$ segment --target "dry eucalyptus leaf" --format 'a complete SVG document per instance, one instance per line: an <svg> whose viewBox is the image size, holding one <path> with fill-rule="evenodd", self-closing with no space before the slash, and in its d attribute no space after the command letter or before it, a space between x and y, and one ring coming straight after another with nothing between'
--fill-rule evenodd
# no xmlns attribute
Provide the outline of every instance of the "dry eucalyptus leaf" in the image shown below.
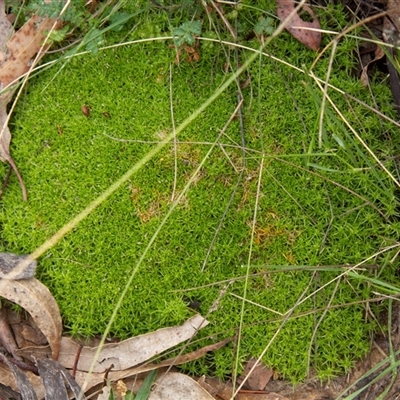
<svg viewBox="0 0 400 400"><path fill-rule="evenodd" d="M154 385L154 389L150 394L147 400L188 400L186 399L195 400L213 400L214 398L194 380L188 376L180 373L171 372L166 374L160 374Z"/></svg>
<svg viewBox="0 0 400 400"><path fill-rule="evenodd" d="M10 38L14 32L14 29L5 12L5 4L4 0L0 1L0 66L3 64L7 57L7 52L6 45Z"/></svg>
<svg viewBox="0 0 400 400"><path fill-rule="evenodd" d="M3 385L11 388L15 391L19 391L16 380L14 375L6 365L0 363L0 381ZM45 391L40 377L35 375L34 373L29 371L25 371L25 375L26 375L38 398L43 399L45 395Z"/></svg>
<svg viewBox="0 0 400 400"><path fill-rule="evenodd" d="M103 372L112 366L113 371L126 369L144 362L168 349L173 347L194 336L200 328L207 326L209 322L199 315L195 315L180 326L171 327L160 329L150 333L137 336L118 343L105 344L100 351L98 359L94 366L93 372ZM67 368L72 368L75 361L75 356L79 349L79 345L70 339L63 337L61 341L61 349L58 360L60 364ZM80 352L79 361L77 368L81 371L89 371L89 370L99 347L92 348L84 346Z"/></svg>
<svg viewBox="0 0 400 400"><path fill-rule="evenodd" d="M237 378L237 383L240 384L245 380L244 388L249 389L255 391L259 391L264 390L266 386L270 380L273 376L274 372L270 369L265 366L260 362L257 362L257 359L251 358L246 364L243 373Z"/></svg>
<svg viewBox="0 0 400 400"><path fill-rule="evenodd" d="M302 10L308 13L312 18L312 22L304 21L297 12L288 22L285 28L290 34L307 47L318 52L321 42L320 24L316 16L310 7L306 5L303 5ZM277 14L282 23L296 7L296 2L293 0L276 0L277 10Z"/></svg>
<svg viewBox="0 0 400 400"><path fill-rule="evenodd" d="M52 357L56 360L59 354L62 329L62 322L58 306L55 300L46 286L34 278L22 280L0 280L0 295L8 300L18 304L26 310L32 317L37 326L42 332L48 341L51 349Z"/></svg>
<svg viewBox="0 0 400 400"><path fill-rule="evenodd" d="M3 306L0 309L0 341L2 345L8 353L12 354L16 359L20 361L22 360L16 353L17 349L17 345L15 341L14 336L9 324L8 325L6 310Z"/></svg>
<svg viewBox="0 0 400 400"><path fill-rule="evenodd" d="M14 83L24 75L31 68L34 57L40 51L49 31L50 31L55 23L57 28L62 24L55 19L34 15L13 35L6 45L7 49L7 57L0 69L0 79L3 89ZM39 59L43 56L50 45L45 45L42 52L39 55Z"/></svg>
<svg viewBox="0 0 400 400"><path fill-rule="evenodd" d="M33 278L35 274L37 264L36 260L32 259L27 255L19 255L12 253L0 253L0 278L5 279L11 279L16 280Z"/></svg>
<svg viewBox="0 0 400 400"><path fill-rule="evenodd" d="M35 391L32 386L27 376L17 367L13 364L0 352L0 359L3 363L7 365L7 366L14 376L17 386L23 400L37 400L37 396Z"/></svg>
<svg viewBox="0 0 400 400"><path fill-rule="evenodd" d="M67 391L68 388L73 394L75 398L79 398L82 400L86 400L85 396L81 395L81 389L74 379L71 376L67 370L56 361L48 359L42 359L37 362L39 373L46 391L46 400L68 400L69 398Z"/></svg>
<svg viewBox="0 0 400 400"><path fill-rule="evenodd" d="M186 354L162 361L158 364L148 363L138 366L119 371L109 371L107 379L111 382L115 382L121 379L125 379L135 377L139 374L152 371L156 369L165 368L178 365L199 359L204 356L209 352L217 350L233 340L233 338L228 338L223 340ZM82 386L85 382L85 390L88 390L104 382L104 373L94 373L90 374L80 370L79 362L75 377L77 383ZM49 346L32 346L26 348L17 350L17 354L32 361L50 356L50 350ZM62 337L61 346L61 353L68 354L73 360L76 356L76 344L71 339Z"/></svg>
<svg viewBox="0 0 400 400"><path fill-rule="evenodd" d="M102 390L102 392L98 395L97 400L110 400L108 399L112 398L111 396L112 392L112 388L108 386L105 386Z"/></svg>

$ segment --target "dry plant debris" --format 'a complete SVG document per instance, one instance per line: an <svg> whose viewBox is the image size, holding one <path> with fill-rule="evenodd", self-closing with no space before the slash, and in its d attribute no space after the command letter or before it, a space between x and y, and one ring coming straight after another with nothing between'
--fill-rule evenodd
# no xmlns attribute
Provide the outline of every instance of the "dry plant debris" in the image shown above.
<svg viewBox="0 0 400 400"><path fill-rule="evenodd" d="M307 5L303 5L302 9L312 17L312 22L304 21L297 11L288 21L286 28L290 34L303 44L312 50L318 51L321 41L320 23L311 8ZM296 2L292 0L276 0L277 10L277 14L281 21L285 21L296 8Z"/></svg>
<svg viewBox="0 0 400 400"><path fill-rule="evenodd" d="M61 337L62 322L56 302L46 287L34 278L18 280L1 280L0 295L21 305L32 317L37 326L45 336L50 345L44 346L29 346L19 349L14 345L11 349L7 340L9 335L13 336L5 319L12 312L4 313L0 319L0 327L8 333L7 338L0 334L0 339L7 342L3 345L14 357L8 358L0 352L2 363L0 366L0 384L21 392L22 399L41 398L46 392L46 398L57 400L65 398L66 386L70 388L76 397L82 387L88 390L95 386L104 384L105 377L113 381L135 376L139 373L194 360L205 355L205 353L217 349L231 340L226 340L184 356L176 357L158 364L149 364L137 367L160 353L192 338L198 330L208 325L208 321L196 314L180 326L165 328L120 342L94 347L83 346L69 337ZM35 375L31 371L38 373L42 381ZM164 382L162 388L169 390ZM94 373L87 373L91 368ZM36 397L31 397L34 392Z"/></svg>

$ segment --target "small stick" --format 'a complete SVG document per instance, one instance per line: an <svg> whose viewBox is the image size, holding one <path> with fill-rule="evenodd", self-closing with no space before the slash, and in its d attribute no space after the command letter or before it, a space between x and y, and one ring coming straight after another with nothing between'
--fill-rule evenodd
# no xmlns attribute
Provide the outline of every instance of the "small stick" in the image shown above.
<svg viewBox="0 0 400 400"><path fill-rule="evenodd" d="M8 170L7 174L0 191L0 200L3 195L6 187L7 186L11 175L12 169L11 164Z"/></svg>
<svg viewBox="0 0 400 400"><path fill-rule="evenodd" d="M21 188L23 200L26 202L27 200L27 193L26 188L24 182L14 161L10 155L8 159L9 160L7 160L14 171L15 172L19 182Z"/></svg>
<svg viewBox="0 0 400 400"><path fill-rule="evenodd" d="M82 344L81 346L80 344L79 347L76 353L72 370L71 375L74 379L76 374L78 364L80 357L81 352L83 348Z"/></svg>

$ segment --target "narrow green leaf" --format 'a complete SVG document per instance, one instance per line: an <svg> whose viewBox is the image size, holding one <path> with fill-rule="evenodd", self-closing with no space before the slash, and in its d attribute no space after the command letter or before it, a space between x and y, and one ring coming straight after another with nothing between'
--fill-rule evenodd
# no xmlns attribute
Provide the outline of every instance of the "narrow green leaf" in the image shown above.
<svg viewBox="0 0 400 400"><path fill-rule="evenodd" d="M158 371L159 370L152 370L146 377L136 396L135 400L147 400L150 393L151 388L156 378Z"/></svg>
<svg viewBox="0 0 400 400"><path fill-rule="evenodd" d="M124 12L116 12L110 16L109 20L110 24L109 28L113 31L117 32L120 31L128 20L133 17L133 14L129 14Z"/></svg>

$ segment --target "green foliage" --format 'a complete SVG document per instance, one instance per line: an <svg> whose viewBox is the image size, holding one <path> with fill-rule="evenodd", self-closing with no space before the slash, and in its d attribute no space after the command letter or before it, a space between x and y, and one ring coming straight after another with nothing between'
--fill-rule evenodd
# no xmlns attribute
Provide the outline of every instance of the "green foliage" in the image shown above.
<svg viewBox="0 0 400 400"><path fill-rule="evenodd" d="M104 36L102 31L96 28L94 28L85 36L84 41L86 50L87 50L94 54L98 54L99 48L104 42Z"/></svg>
<svg viewBox="0 0 400 400"><path fill-rule="evenodd" d="M254 28L254 32L258 35L261 35L265 33L265 34L270 35L272 34L275 28L273 19L269 17L265 18L261 18L257 23Z"/></svg>
<svg viewBox="0 0 400 400"><path fill-rule="evenodd" d="M66 37L70 27L66 26L60 29L51 31L49 36L48 38L48 42L52 44L53 43L59 43L63 41Z"/></svg>
<svg viewBox="0 0 400 400"><path fill-rule="evenodd" d="M124 26L128 20L132 17L132 14L130 14L123 12L117 12L115 13L114 13L110 16L109 21L113 31L117 32L121 31Z"/></svg>
<svg viewBox="0 0 400 400"><path fill-rule="evenodd" d="M201 35L201 22L196 20L197 21L189 21L184 23L178 27L172 30L172 34L174 38L174 43L179 47L184 44L193 45L195 41L195 37Z"/></svg>
<svg viewBox="0 0 400 400"><path fill-rule="evenodd" d="M85 3L80 0L72 0L67 8L63 14L61 15L61 12L65 6L65 2L61 1L54 1L48 2L44 0L36 0L28 2L26 6L26 11L34 13L37 12L41 16L45 16L51 18L56 18L60 17L60 14L62 20L78 26L82 25L85 19L85 13L87 16L87 12L85 10Z"/></svg>
<svg viewBox="0 0 400 400"><path fill-rule="evenodd" d="M132 392L131 391L127 391L126 395L122 397L125 400L147 400L149 397L151 390L152 386L154 383L157 376L158 370L153 370L148 373L145 378L143 382L136 395ZM113 390L111 388L110 394L108 400L114 400L117 398L116 397Z"/></svg>
<svg viewBox="0 0 400 400"><path fill-rule="evenodd" d="M150 394L151 388L157 376L158 371L157 370L153 370L147 374L145 379L137 394L135 398L137 400L147 400Z"/></svg>

